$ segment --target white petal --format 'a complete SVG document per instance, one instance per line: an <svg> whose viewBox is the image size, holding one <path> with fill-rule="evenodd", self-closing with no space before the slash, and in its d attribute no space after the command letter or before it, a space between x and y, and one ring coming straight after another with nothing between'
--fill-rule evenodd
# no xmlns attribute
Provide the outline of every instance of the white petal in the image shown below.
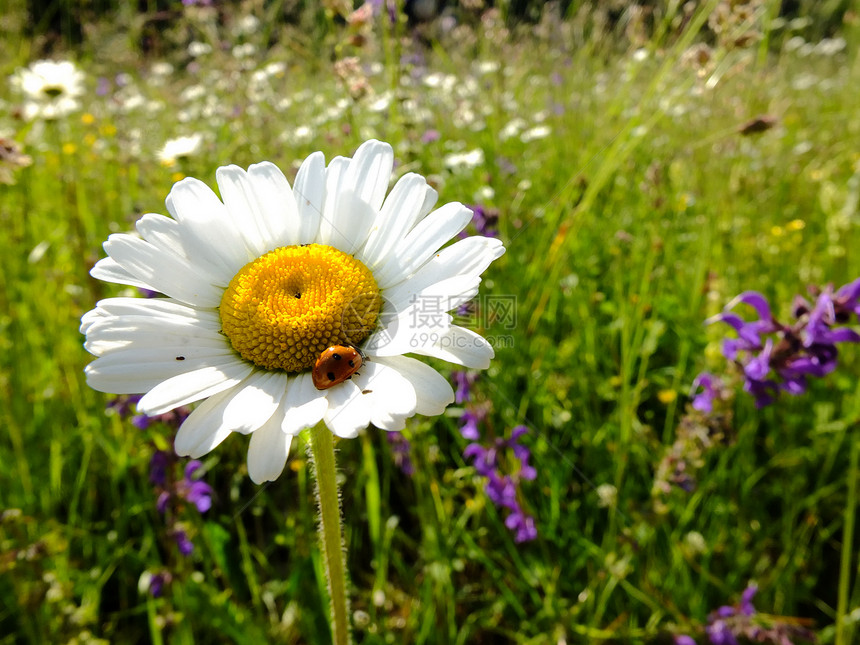
<svg viewBox="0 0 860 645"><path fill-rule="evenodd" d="M231 433L232 429L219 423L223 413L223 408L232 398L235 394L234 389L229 389L212 396L206 400L194 410L179 428L174 443L174 449L179 456L190 456L194 458L202 457L220 444Z"/></svg>
<svg viewBox="0 0 860 645"><path fill-rule="evenodd" d="M330 245L351 256L365 242L369 230L376 218L376 211L367 204L356 197L351 190L342 190L338 196L331 230L327 232L328 238L323 243ZM321 226L321 233L325 226L324 222Z"/></svg>
<svg viewBox="0 0 860 645"><path fill-rule="evenodd" d="M473 217L472 211L461 204L456 202L444 205L420 221L407 235L403 241L385 261L378 271L373 272L381 289L385 289L408 278L435 254L440 247L463 229Z"/></svg>
<svg viewBox="0 0 860 645"><path fill-rule="evenodd" d="M504 254L505 250L500 239L472 236L448 246L437 253L409 279L385 290L384 297L392 302L398 311L402 310L411 298L429 286L457 276L479 276L485 271L491 262Z"/></svg>
<svg viewBox="0 0 860 645"><path fill-rule="evenodd" d="M119 317L130 316L148 316L154 319L181 322L192 322L199 325L208 330L220 330L220 318L217 312L213 310L205 310L190 306L170 298L150 298L116 297L100 300L93 311L104 317L113 316Z"/></svg>
<svg viewBox="0 0 860 645"><path fill-rule="evenodd" d="M233 388L211 397L201 404L188 418L179 429L174 443L177 454L198 457L208 452L225 438L232 431L248 434L258 429L270 419L277 408L283 392L286 377L282 373L257 371Z"/></svg>
<svg viewBox="0 0 860 645"><path fill-rule="evenodd" d="M154 246L165 253L175 255L184 259L191 265L196 267L198 273L207 276L212 283L225 288L235 274L235 267L229 265L212 249L205 246L194 236L185 233L185 228L176 220L157 214L145 214L138 221L135 226L141 237Z"/></svg>
<svg viewBox="0 0 860 645"><path fill-rule="evenodd" d="M175 408L200 400L237 385L254 372L253 366L243 361L236 360L232 363L221 366L209 366L179 374L155 386L139 401L138 408L145 414L152 416L164 413Z"/></svg>
<svg viewBox="0 0 860 645"><path fill-rule="evenodd" d="M218 307L224 290L213 284L211 277L202 273L186 259L160 249L142 239L126 234L113 234L104 245L105 250L123 268L152 289L192 305L207 307Z"/></svg>
<svg viewBox="0 0 860 645"><path fill-rule="evenodd" d="M137 278L127 271L111 257L107 257L98 261L93 267L90 272L91 276L99 280L112 283L122 284L149 290L155 290L150 284Z"/></svg>
<svg viewBox="0 0 860 645"><path fill-rule="evenodd" d="M249 475L254 483L260 484L266 481L273 481L279 477L283 471L288 457L292 436L281 431L282 417L282 411L279 410L264 424L251 434L247 458Z"/></svg>
<svg viewBox="0 0 860 645"><path fill-rule="evenodd" d="M417 403L417 397L415 389L411 382L396 370L382 363L374 361L366 361L359 374L352 379L367 399L370 409L370 421L377 427L388 430L402 429L401 420L405 425L405 418L415 415Z"/></svg>
<svg viewBox="0 0 860 645"><path fill-rule="evenodd" d="M300 229L300 218L294 194L286 178L279 168L268 161L249 166L248 175L254 186L254 192L260 207L261 225L270 241L267 251L283 246L291 245L297 243Z"/></svg>
<svg viewBox="0 0 860 645"><path fill-rule="evenodd" d="M181 361L176 361L176 355L164 352L155 352L151 349L118 349L86 365L85 372L88 385L99 391L118 394L140 394L151 390L163 382L187 372L209 369L221 371L233 369L237 365L243 364L232 351L217 350L199 351L198 356Z"/></svg>
<svg viewBox="0 0 860 645"><path fill-rule="evenodd" d="M371 412L368 399L357 385L350 380L348 380L327 390L328 408L323 418L328 428L336 435L343 438L355 438L362 429L367 427L370 421Z"/></svg>
<svg viewBox="0 0 860 645"><path fill-rule="evenodd" d="M338 221L339 212L337 208L341 198L341 190L346 171L349 165L349 159L342 157L334 157L326 169L325 197L317 240L319 243L334 246L334 240L339 240L346 237L345 232L348 227L348 223Z"/></svg>
<svg viewBox="0 0 860 645"><path fill-rule="evenodd" d="M392 290L385 290L384 296L398 316L408 313L418 328L427 326L425 318L432 317L438 317L438 313L450 311L475 297L481 280L478 276L470 275L459 275L435 282L415 290L408 288L399 289L397 293ZM420 286L421 281L416 281L416 286Z"/></svg>
<svg viewBox="0 0 860 645"><path fill-rule="evenodd" d="M328 408L328 402L325 391L318 390L314 387L310 373L303 373L290 380L283 406L285 410L282 426L282 430L285 434L294 435L309 427L316 425L324 416Z"/></svg>
<svg viewBox="0 0 860 645"><path fill-rule="evenodd" d="M419 219L427 214L435 201L436 192L428 186L424 177L414 173L409 173L400 178L385 201L369 232L367 241L363 249L356 256L372 270L381 264L388 255L394 251ZM428 195L433 197L426 211L424 209Z"/></svg>
<svg viewBox="0 0 860 645"><path fill-rule="evenodd" d="M255 192L255 187L249 178L245 170L235 165L219 167L216 172L216 179L225 207L236 227L241 233L248 248L254 257L258 257L275 248L269 246L270 241L266 227L266 222Z"/></svg>
<svg viewBox="0 0 860 645"><path fill-rule="evenodd" d="M86 350L97 356L102 356L114 351L125 348L147 349L156 347L177 357L180 362L196 357L198 350L230 350L230 342L221 334L203 329L193 323L167 324L161 319L150 318L144 318L146 325L140 325L126 318L112 318L104 319L90 326L84 346Z"/></svg>
<svg viewBox="0 0 860 645"><path fill-rule="evenodd" d="M202 253L206 253L213 263L219 263L232 268L234 273L255 257L245 244L244 237L224 205L207 185L197 179L187 178L175 183L166 200L166 205L170 213L182 226L186 242Z"/></svg>
<svg viewBox="0 0 860 645"><path fill-rule="evenodd" d="M428 365L418 360L404 356L389 357L374 359L375 362L391 367L411 383L417 395L416 412L423 415L434 416L442 414L447 406L454 402L455 398L454 391L450 383L438 372Z"/></svg>
<svg viewBox="0 0 860 645"><path fill-rule="evenodd" d="M369 140L361 145L357 150L350 163L344 179L345 188L352 190L355 196L369 205L374 211L378 211L382 204L390 181L394 158L393 151L389 144L375 140Z"/></svg>
<svg viewBox="0 0 860 645"><path fill-rule="evenodd" d="M476 369L487 369L494 354L494 350L488 341L478 334L470 330L453 325L431 345L412 349L413 353L430 356L463 366Z"/></svg>
<svg viewBox="0 0 860 645"><path fill-rule="evenodd" d="M325 160L322 152L315 152L306 158L299 169L294 184L293 189L300 219L300 227L296 243L300 244L311 243L316 240L318 233L325 200L326 181Z"/></svg>
<svg viewBox="0 0 860 645"><path fill-rule="evenodd" d="M385 327L374 332L361 348L370 356L393 356L418 351L422 348L431 346L444 336L451 326L453 318L441 308L437 310L432 309L433 301L418 301L415 307L390 317L384 316ZM420 311L417 307L424 307Z"/></svg>
<svg viewBox="0 0 860 645"><path fill-rule="evenodd" d="M181 226L177 221L162 215L153 213L143 214L135 224L136 229L143 239L162 249L171 251L177 255L188 258L181 243Z"/></svg>

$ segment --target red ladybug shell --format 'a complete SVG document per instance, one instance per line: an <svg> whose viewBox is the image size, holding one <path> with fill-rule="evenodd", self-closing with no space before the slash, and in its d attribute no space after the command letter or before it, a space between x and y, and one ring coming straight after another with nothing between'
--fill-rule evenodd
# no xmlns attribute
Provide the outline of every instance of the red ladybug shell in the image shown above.
<svg viewBox="0 0 860 645"><path fill-rule="evenodd" d="M311 373L314 386L319 390L325 390L343 382L348 379L359 370L363 362L362 355L356 348L342 345L334 345L324 350L316 362Z"/></svg>

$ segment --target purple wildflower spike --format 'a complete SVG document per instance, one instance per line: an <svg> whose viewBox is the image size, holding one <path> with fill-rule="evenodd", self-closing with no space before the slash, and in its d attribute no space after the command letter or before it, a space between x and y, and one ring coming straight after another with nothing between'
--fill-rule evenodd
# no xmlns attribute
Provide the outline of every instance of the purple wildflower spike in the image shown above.
<svg viewBox="0 0 860 645"><path fill-rule="evenodd" d="M186 556L190 555L193 552L194 546L193 542L189 539L185 531L181 529L175 529L173 533L173 537L181 553Z"/></svg>
<svg viewBox="0 0 860 645"><path fill-rule="evenodd" d="M746 616L751 616L755 614L756 610L752 604L752 600L758 590L757 584L749 584L742 594L739 606L739 612Z"/></svg>
<svg viewBox="0 0 860 645"><path fill-rule="evenodd" d="M809 288L816 297L814 306L798 295L792 302L792 313L797 320L791 324L782 324L774 319L769 304L762 294L752 291L744 292L729 303L726 310L743 303L751 307L758 313L758 320L746 321L734 312L725 311L705 323L724 322L736 331L737 337L723 339L722 351L725 357L741 366L745 378L744 389L755 397L757 407L770 405L780 390L796 396L807 391L809 377L820 378L832 372L837 364L838 350L835 344L845 342L860 343L860 333L852 329L836 326L849 321L860 309L860 279L841 287L834 295L832 284L822 289ZM695 384L705 390L694 399L694 408L708 413L710 392L706 382Z"/></svg>
<svg viewBox="0 0 860 645"><path fill-rule="evenodd" d="M478 440L480 437L480 432L477 424L482 420L484 415L479 411L474 411L466 409L461 418L462 425L461 428L461 433L464 438L471 440Z"/></svg>
<svg viewBox="0 0 860 645"><path fill-rule="evenodd" d="M710 413L713 409L713 403L718 395L715 386L716 377L709 373L705 372L698 375L694 380L692 385L691 392L695 392L700 386L703 390L692 397L692 407L695 409L705 413Z"/></svg>
<svg viewBox="0 0 860 645"><path fill-rule="evenodd" d="M210 509L212 504L211 496L213 491L210 486L204 482L193 478L193 473L203 465L199 460L192 460L186 466L184 479L177 484L177 494L196 506L198 511L203 514Z"/></svg>
<svg viewBox="0 0 860 645"><path fill-rule="evenodd" d="M769 322L773 320L770 307L768 301L761 293L753 291L747 291L742 293L732 300L726 307L726 309L733 309L737 304L742 303L747 304L755 309L759 315L760 321Z"/></svg>

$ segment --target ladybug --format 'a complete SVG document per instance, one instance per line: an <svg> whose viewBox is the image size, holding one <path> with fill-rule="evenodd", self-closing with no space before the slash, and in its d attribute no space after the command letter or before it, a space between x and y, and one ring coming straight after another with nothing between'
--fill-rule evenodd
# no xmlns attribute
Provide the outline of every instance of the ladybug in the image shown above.
<svg viewBox="0 0 860 645"><path fill-rule="evenodd" d="M333 345L323 351L314 366L311 373L314 386L319 390L328 389L347 380L359 370L363 363L363 357L360 351L355 347L340 345Z"/></svg>

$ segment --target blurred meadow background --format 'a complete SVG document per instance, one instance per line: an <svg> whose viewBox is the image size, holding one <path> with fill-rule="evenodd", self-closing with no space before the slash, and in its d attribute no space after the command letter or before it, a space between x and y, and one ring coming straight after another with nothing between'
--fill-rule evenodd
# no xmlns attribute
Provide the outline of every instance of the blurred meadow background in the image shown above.
<svg viewBox="0 0 860 645"><path fill-rule="evenodd" d="M131 400L99 394L86 387L80 317L102 298L130 292L88 276L109 233L128 231L143 212L166 212L163 201L174 181L191 175L213 185L217 166L272 160L291 178L309 152L348 156L368 137L391 142L398 174L419 171L438 189L441 202L462 201L476 209L473 231L500 237L509 251L485 273L480 299L460 316L494 343L497 357L483 374L448 371L459 398L443 418L412 418L401 438L370 427L359 439L338 442L354 633L358 643L852 643L860 636L860 585L856 523L860 365L855 344L841 343L838 367L795 397L784 392L760 408L720 349L730 326L703 324L744 290L765 294L777 319L790 320L793 297L813 285L842 285L859 277L860 117L860 13L851 0L656 0L541 3L518 0L409 1L189 0L4 0L0 18L0 609L0 643L326 643L330 637L306 451L298 441L282 478L261 490L247 478L245 438L233 435L195 470L170 454L177 418L141 419ZM703 371L726 376L727 389L709 414L691 406L694 378ZM28 75L42 59L65 63L41 86ZM498 506L494 480L514 491L515 505ZM491 469L465 449L472 443L492 453Z"/></svg>

